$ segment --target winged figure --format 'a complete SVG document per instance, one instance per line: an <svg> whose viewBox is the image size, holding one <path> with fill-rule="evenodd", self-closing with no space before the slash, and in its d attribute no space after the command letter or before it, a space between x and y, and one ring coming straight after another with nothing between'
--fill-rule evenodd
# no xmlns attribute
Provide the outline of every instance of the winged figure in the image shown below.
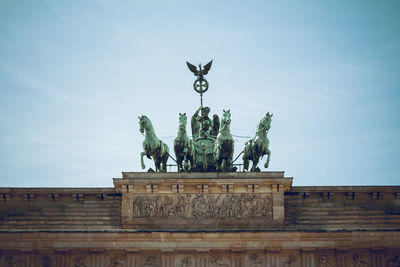
<svg viewBox="0 0 400 267"><path fill-rule="evenodd" d="M209 71L211 67L213 59L210 62L206 64L202 69L201 64L199 64L199 68L197 69L198 68L194 65L186 61L188 67L190 71L194 73L195 76L199 76L200 79L203 79L204 75L206 75Z"/></svg>

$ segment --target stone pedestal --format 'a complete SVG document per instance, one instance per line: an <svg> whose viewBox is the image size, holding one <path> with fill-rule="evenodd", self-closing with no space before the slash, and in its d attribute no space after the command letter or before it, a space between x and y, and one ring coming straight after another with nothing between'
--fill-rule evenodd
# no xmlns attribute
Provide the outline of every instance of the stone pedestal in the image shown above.
<svg viewBox="0 0 400 267"><path fill-rule="evenodd" d="M142 173L124 172L122 178L114 178L114 184L116 191L122 193L122 209L121 216L123 228L129 229L186 230L216 229L220 230L261 229L276 228L284 224L284 193L290 190L292 183L292 178L285 178L283 172L243 173Z"/></svg>

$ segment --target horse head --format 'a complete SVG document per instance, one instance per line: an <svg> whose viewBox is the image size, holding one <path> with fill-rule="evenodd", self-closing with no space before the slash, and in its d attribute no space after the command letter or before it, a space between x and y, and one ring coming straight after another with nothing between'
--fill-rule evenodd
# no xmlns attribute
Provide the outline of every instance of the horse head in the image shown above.
<svg viewBox="0 0 400 267"><path fill-rule="evenodd" d="M273 114L268 112L267 113L262 119L260 124L262 124L263 128L267 130L268 131L270 129L271 125L272 118Z"/></svg>
<svg viewBox="0 0 400 267"><path fill-rule="evenodd" d="M179 130L183 131L186 130L187 120L187 118L186 113L179 113Z"/></svg>
<svg viewBox="0 0 400 267"><path fill-rule="evenodd" d="M222 125L221 129L222 128L223 128L226 126L224 125L229 126L231 122L231 115L230 110L223 110L223 116L221 121Z"/></svg>
<svg viewBox="0 0 400 267"><path fill-rule="evenodd" d="M147 132L150 128L150 120L146 117L148 116L143 115L139 117L137 118L139 118L140 132L143 134L146 129Z"/></svg>

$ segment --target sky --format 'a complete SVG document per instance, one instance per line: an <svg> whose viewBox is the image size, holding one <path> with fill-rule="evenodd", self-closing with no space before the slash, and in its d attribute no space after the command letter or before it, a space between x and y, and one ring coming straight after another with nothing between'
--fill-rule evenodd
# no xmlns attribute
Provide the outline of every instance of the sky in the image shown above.
<svg viewBox="0 0 400 267"><path fill-rule="evenodd" d="M187 68L185 60L196 65L214 60L207 78L211 86L204 96L204 104L221 117L223 108L231 111L231 134L238 136L253 137L258 123L266 112L274 113L269 134L271 156L270 167L262 171L285 171L285 176L292 177L294 186L341 185L399 185L400 139L400 1L238 1L146 0L120 1L52 1L2 0L0 7L0 187L112 187L112 177L121 177L121 171L143 171L140 166L140 154L144 137L139 131L138 116L145 115L149 117L159 138L168 144L171 152L178 127L178 114L186 112L190 117L200 105L199 95L191 87L195 78ZM241 152L248 138L235 137L235 156ZM146 167L153 167L153 163L145 158Z"/></svg>

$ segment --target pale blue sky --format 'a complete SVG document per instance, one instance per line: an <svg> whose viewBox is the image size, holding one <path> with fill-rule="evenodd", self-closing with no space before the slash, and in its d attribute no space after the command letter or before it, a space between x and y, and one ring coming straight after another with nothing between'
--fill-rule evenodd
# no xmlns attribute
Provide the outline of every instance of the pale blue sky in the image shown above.
<svg viewBox="0 0 400 267"><path fill-rule="evenodd" d="M176 136L179 112L193 113L199 105L199 96L191 89L194 77L187 69L185 61L204 64L214 58L214 63L208 77L210 88L204 97L205 104L221 116L223 109L230 109L232 114L231 132L236 135L253 136L258 122L265 112L275 113L269 135L272 154L269 170L282 170L294 179L294 185L399 185L400 139L400 1L176 1L172 0L104 1L15 1L2 0L0 6L0 186L40 187L63 186L112 186L112 177L121 177L121 171L141 171L139 159L143 138L138 129L138 116L145 114L151 119L158 137ZM245 139L236 139L235 155L243 149ZM172 151L172 139L164 138Z"/></svg>

